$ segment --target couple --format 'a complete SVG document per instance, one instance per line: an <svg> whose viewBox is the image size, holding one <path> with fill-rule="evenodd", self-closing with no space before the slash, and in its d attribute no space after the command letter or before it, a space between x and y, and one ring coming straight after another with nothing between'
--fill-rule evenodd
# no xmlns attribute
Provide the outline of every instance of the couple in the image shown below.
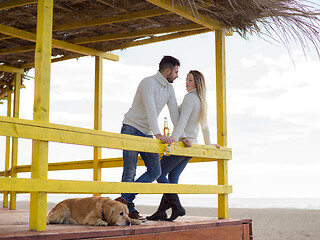
<svg viewBox="0 0 320 240"><path fill-rule="evenodd" d="M178 107L174 91L172 84L177 77L180 65L179 60L171 56L164 56L159 65L159 70L156 75L143 79L140 83L137 89L132 106L125 115L122 128L120 133L125 134L151 138L155 137L165 143L171 144L173 142L179 140L183 142L186 147L190 147L192 143L197 143L197 139L200 122L206 146L210 144L210 140L209 131L207 123L207 113L206 90L205 81L203 75L198 71L193 70L188 73L186 80L186 88L188 92L185 96L181 105ZM155 153L140 152L123 150L123 169L122 182L141 182L150 183L155 180L159 183L172 183L177 184L181 173L191 158L183 156L163 156L159 162L159 155ZM162 200L158 209L152 216L147 217L148 220L165 220L174 221L177 217L185 215L185 210L182 206L177 194L163 194ZM157 119L159 114L166 104L169 109L171 119L174 125L174 130L170 137L161 134ZM123 193L116 200L121 202L127 205L130 213L129 217L146 221L135 208L133 201L137 194L131 193ZM147 171L136 180L135 179L138 156L139 152L145 164ZM172 207L172 215L168 219L165 211Z"/></svg>

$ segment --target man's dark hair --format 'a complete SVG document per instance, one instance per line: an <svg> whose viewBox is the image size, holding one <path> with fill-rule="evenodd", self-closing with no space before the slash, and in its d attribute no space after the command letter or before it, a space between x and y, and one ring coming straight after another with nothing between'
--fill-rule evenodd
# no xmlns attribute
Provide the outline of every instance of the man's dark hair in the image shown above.
<svg viewBox="0 0 320 240"><path fill-rule="evenodd" d="M164 56L160 62L159 65L159 71L163 71L168 68L171 70L173 70L174 67L177 66L179 67L180 65L180 61L177 59L171 56Z"/></svg>

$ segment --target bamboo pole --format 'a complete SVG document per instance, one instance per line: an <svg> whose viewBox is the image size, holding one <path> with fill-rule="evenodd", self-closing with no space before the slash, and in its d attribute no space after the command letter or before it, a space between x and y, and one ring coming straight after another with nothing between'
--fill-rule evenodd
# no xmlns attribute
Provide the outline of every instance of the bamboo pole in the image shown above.
<svg viewBox="0 0 320 240"><path fill-rule="evenodd" d="M49 104L51 59L52 37L53 7L53 0L38 0L37 25L35 61L35 88L34 103L33 120L45 122L49 122ZM43 192L36 192L31 192L30 209L30 221L29 226L30 230L46 231L47 198L47 193ZM43 141L33 140L32 151L32 168L31 179L47 179L48 167L48 141Z"/></svg>
<svg viewBox="0 0 320 240"><path fill-rule="evenodd" d="M225 33L222 31L215 31L216 55L216 85L217 107L217 142L220 146L225 147L227 146L227 125L226 102L226 73L225 50ZM218 160L218 185L228 185L228 160ZM228 194L218 194L218 218L222 218L224 219L228 218L229 207L228 204Z"/></svg>

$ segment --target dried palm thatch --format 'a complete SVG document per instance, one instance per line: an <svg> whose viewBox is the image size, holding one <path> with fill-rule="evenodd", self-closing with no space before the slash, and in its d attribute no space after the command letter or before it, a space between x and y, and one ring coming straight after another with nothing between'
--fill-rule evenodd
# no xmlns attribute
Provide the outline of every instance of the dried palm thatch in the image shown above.
<svg viewBox="0 0 320 240"><path fill-rule="evenodd" d="M178 0L182 5L186 5L192 8L195 14L200 12L204 12L209 16L221 22L226 26L231 28L242 37L247 39L251 35L257 35L261 37L268 37L272 39L281 41L288 49L291 41L295 42L301 45L304 51L310 42L315 48L319 56L320 30L320 5L316 3L316 0L311 1L307 0L213 0L209 1L203 0Z"/></svg>
<svg viewBox="0 0 320 240"><path fill-rule="evenodd" d="M71 1L61 0L53 0L54 7L53 32L53 39L70 42L104 52L113 50L126 48L146 38L152 39L157 34L168 34L173 33L177 30L166 31L162 29L181 29L185 26L191 26L193 22L176 14L164 10L146 0L75 0ZM173 7L175 3L191 10L194 16L205 15L220 22L244 38L248 38L255 34L263 38L268 37L280 41L289 49L291 41L300 44L304 51L310 44L314 46L319 55L320 39L320 27L319 10L320 6L313 2L319 0L171 0ZM27 40L0 34L0 64L4 64L29 69L25 64L34 63L34 43ZM0 24L35 33L37 9L37 5L33 3L12 8L1 8L1 4L13 0L0 0ZM104 24L67 28L61 27L67 24L111 17L116 17L132 13L142 12L147 10L160 12L155 15ZM83 56L82 54L58 48L52 48L52 58L70 59ZM0 99L5 97L4 89L8 90L8 86L12 85L13 74L0 72ZM82 39L100 37L107 36L104 40L85 42ZM136 32L146 31L149 33L142 35L129 35ZM208 31L205 27L200 26L197 33ZM123 38L115 37L119 33Z"/></svg>

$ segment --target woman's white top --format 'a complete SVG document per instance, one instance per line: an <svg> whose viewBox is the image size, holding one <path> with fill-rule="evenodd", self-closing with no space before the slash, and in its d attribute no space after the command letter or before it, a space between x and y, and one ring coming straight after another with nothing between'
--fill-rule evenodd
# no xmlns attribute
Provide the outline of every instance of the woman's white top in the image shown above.
<svg viewBox="0 0 320 240"><path fill-rule="evenodd" d="M199 126L200 104L200 100L197 94L197 89L192 89L186 94L181 105L179 107L180 113L180 117L178 122L172 134L173 137L178 140L180 137L184 136L188 138L191 142L196 144L199 131ZM206 146L211 144L210 139L210 134L208 126L201 126Z"/></svg>

